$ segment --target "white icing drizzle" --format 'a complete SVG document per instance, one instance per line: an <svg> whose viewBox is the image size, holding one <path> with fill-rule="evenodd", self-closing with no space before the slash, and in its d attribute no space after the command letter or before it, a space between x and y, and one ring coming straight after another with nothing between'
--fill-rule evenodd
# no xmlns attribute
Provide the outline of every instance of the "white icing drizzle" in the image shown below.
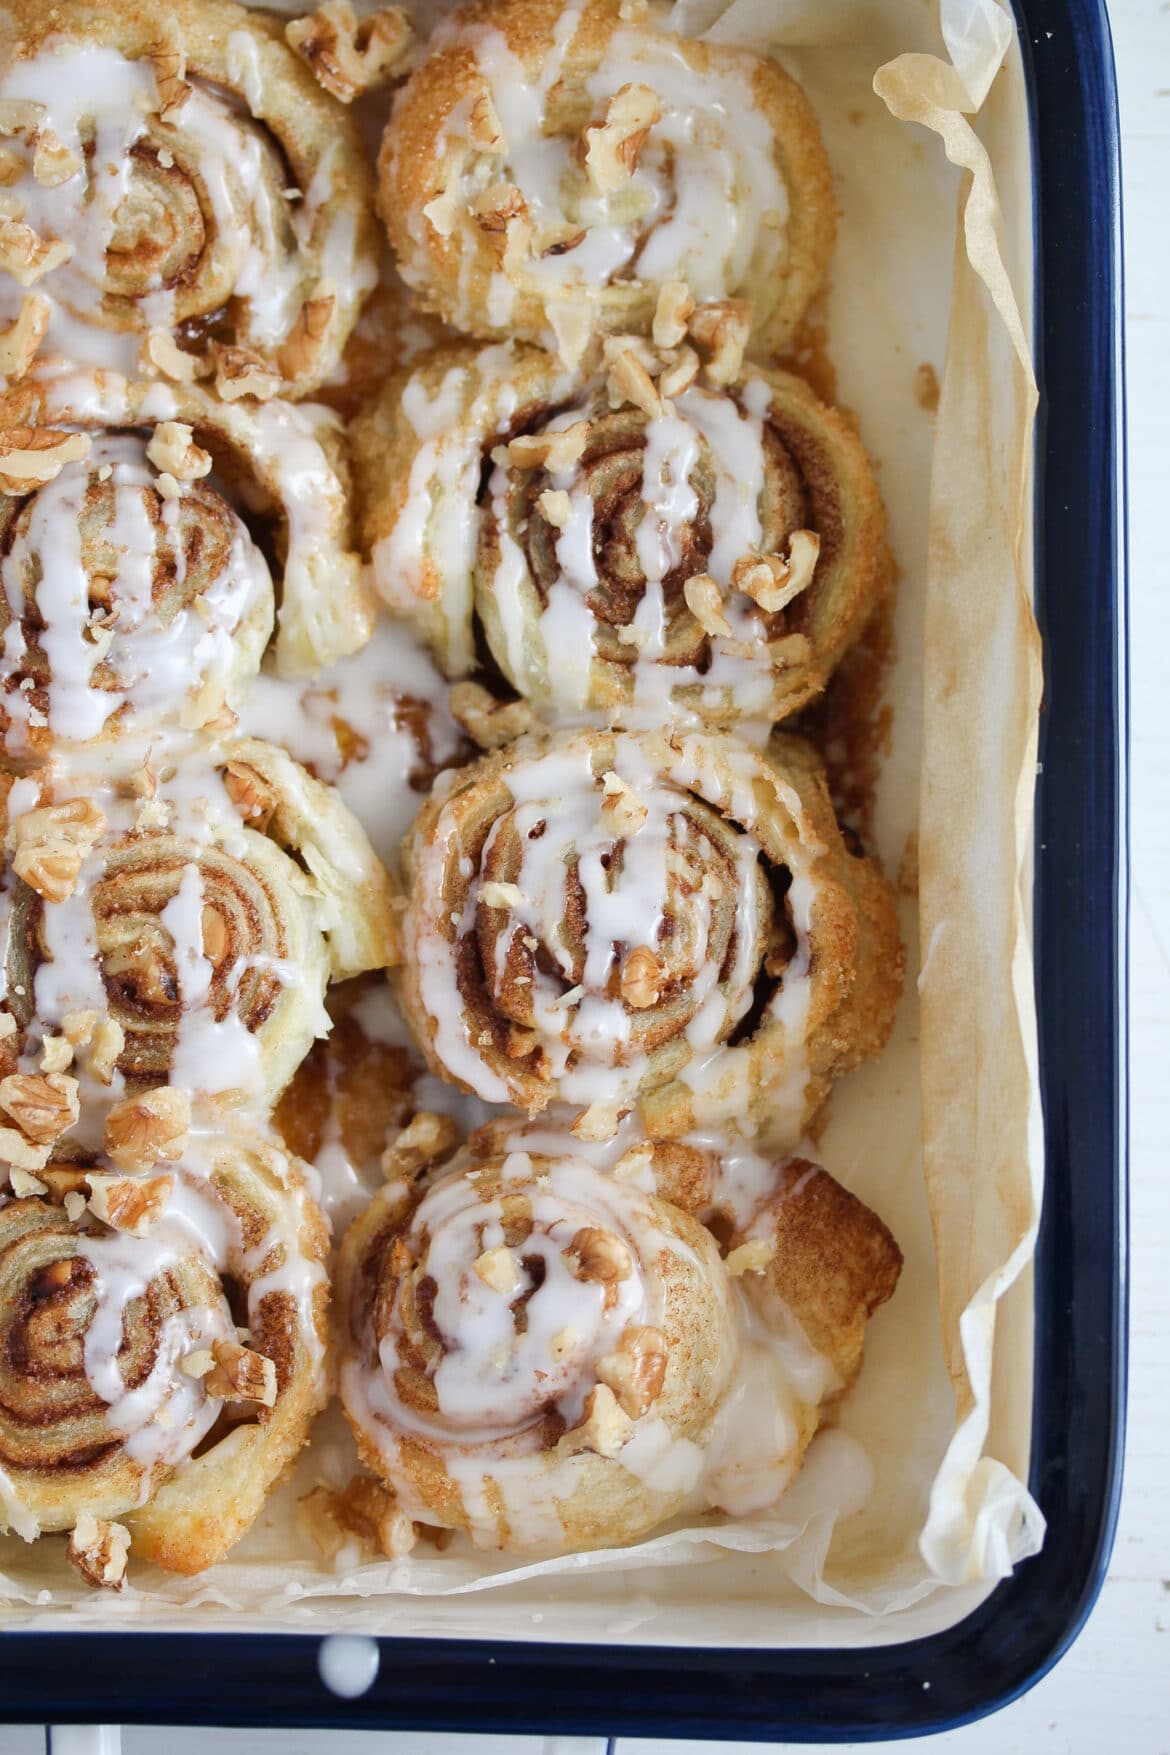
<svg viewBox="0 0 1170 1755"><path fill-rule="evenodd" d="M636 637L631 703L610 709L624 724L649 728L689 718L679 692L688 690L709 707L733 698L737 715L767 714L773 691L772 659L765 622L755 602L730 584L736 561L760 553L763 540L759 508L765 477L763 425L769 398L766 382L753 378L739 397L693 386L646 423L642 483L644 510L635 530L636 551L645 582L631 625ZM594 555L594 510L582 464L556 474L555 485L569 492L570 513L555 542L558 571L538 616L535 639L527 623L533 591L524 554L507 527L508 471L497 468L488 485L501 559L492 579L492 598L505 633L508 663L516 677L530 668L526 645L533 641L540 680L563 715L586 717L597 626L586 598L599 584ZM712 546L704 567L720 589L728 633L711 635L705 667L667 662L667 612L662 583L683 556L683 532L700 507L693 482L700 459L715 482L709 518ZM590 417L596 406L589 398L548 424L548 431Z"/></svg>
<svg viewBox="0 0 1170 1755"><path fill-rule="evenodd" d="M756 971L760 846L746 828L734 840L734 941L729 959L711 954L712 901L703 879L714 849L687 817L688 798L707 794L706 766L697 749L647 748L637 738L617 738L612 769L646 813L640 825L619 832L606 812L601 776L594 773L590 740L578 739L512 765L506 777L513 805L490 829L481 857L482 869L505 828L522 852L508 906L508 926L495 937L494 981L501 984L515 939L527 935L545 947L557 969L532 968L530 987L535 1028L565 1102L621 1101L638 1089L648 1060L632 1038L630 1012L607 990L624 954L641 945L656 951L668 976L676 956L685 959L690 1010L684 1031L691 1058L682 1075L695 1087L730 1084L726 1056L747 1058L747 1050L727 1049L723 1040L750 1006ZM421 997L435 1029L436 1050L445 1065L487 1100L505 1100L504 1084L479 1055L464 1007L451 943L436 930L417 931L409 914L406 929L417 947ZM804 1085L801 1024L807 1007L807 937L812 886L793 877L799 903L793 918L802 946L770 1007L784 1019L791 1044L793 1101ZM429 844L420 849L419 894L439 897L454 845L455 823L441 816ZM572 852L584 897L583 964L579 968L560 930L565 911L566 856ZM474 933L481 900L479 879L469 884L455 939ZM753 757L741 800L731 799L731 816L741 824L756 819L750 783L760 772ZM743 1106L743 1082L726 1101ZM615 837L624 842L621 861L612 860ZM663 932L668 910L676 915L673 933ZM679 861L690 880L679 884Z"/></svg>
<svg viewBox="0 0 1170 1755"><path fill-rule="evenodd" d="M20 672L28 650L21 624L28 581L35 579L34 602L42 626L38 636L48 667L48 731L57 743L84 743L101 735L113 714L126 707L120 723L125 730L148 730L177 715L184 700L210 684L229 705L238 698L248 665L257 663L272 624L272 582L264 557L225 500L216 510L231 535L226 563L194 605L160 616L151 591L156 568L169 560L177 588L185 582L187 564L180 510L191 486L178 484L178 499L162 500L156 490L157 474L145 459L146 440L130 433L97 434L85 464L67 464L55 480L38 491L0 563L0 580L10 617L0 649L0 683ZM114 512L100 538L115 554L109 594L117 613L109 639L94 638L89 597L96 539L92 532L88 567L81 550L81 527L88 492L98 471L106 475ZM3 699L9 722L4 745L11 754L27 753L29 731L47 722L22 688L9 688ZM116 673L116 687L96 687L93 674L102 660Z"/></svg>
<svg viewBox="0 0 1170 1755"><path fill-rule="evenodd" d="M234 295L246 314L237 339L247 346L273 347L289 336L305 298L321 283L355 301L371 286L374 270L357 251L355 216L342 210L321 224L321 212L333 191L332 171L324 160L298 211L281 193L288 174L263 125L214 87L194 80L180 110L159 122L155 73L150 59L132 60L104 45L59 40L9 67L0 81L0 99L38 102L44 109L40 124L83 160L83 167L54 188L36 182L31 172L32 150L19 136L9 143L28 160L18 188L26 222L42 237L70 244L70 258L41 279L37 290L51 302L51 318L44 352L71 361L131 373L138 354L137 330L173 327L176 296L166 288L146 289L136 305L102 303L113 288L108 253L116 241L119 211L134 191L140 153L154 151L154 130L180 176L189 157L208 238L209 289L217 307ZM249 32L237 29L227 39L228 70L253 113L267 106L256 42ZM19 306L21 289L8 279L0 289L0 316L12 317Z"/></svg>
<svg viewBox="0 0 1170 1755"><path fill-rule="evenodd" d="M403 1441L432 1443L458 1490L476 1544L491 1546L498 1540L497 1496L506 1513L512 1541L533 1552L565 1545L560 1508L580 1483L572 1458L540 1455L533 1428L543 1409L557 1408L569 1428L579 1421L599 1360L629 1323L661 1324L665 1288L653 1264L664 1248L695 1262L687 1246L661 1232L645 1193L566 1141L563 1133L530 1128L519 1130L499 1173L501 1186L479 1192L480 1171L452 1171L432 1186L414 1212L406 1237L436 1288L430 1314L443 1339L443 1352L431 1375L438 1406L431 1414L403 1401L395 1384L402 1324L398 1303L375 1360L349 1359L342 1366L342 1393L349 1412L382 1452L405 1510L426 1522L430 1512L399 1461ZM710 1426L684 1437L651 1405L616 1452L615 1463L649 1489L693 1511L717 1508L741 1517L775 1503L797 1469L817 1405L840 1385L830 1364L815 1352L785 1306L773 1300L765 1323L747 1291L732 1290L732 1330L724 1339L726 1378ZM512 1181L530 1202L534 1231L514 1251L538 1285L525 1304L526 1328L517 1333L512 1307L516 1287L495 1290L475 1273L475 1260L504 1241L502 1199ZM585 1225L606 1230L631 1246L635 1266L607 1310L602 1287L567 1274L562 1250Z"/></svg>
<svg viewBox="0 0 1170 1755"><path fill-rule="evenodd" d="M241 731L282 745L320 779L333 785L364 826L378 856L391 866L423 794L411 785L411 774L422 769L419 785L425 788L426 756L434 763L452 760L461 746L461 733L445 707L443 683L430 660L403 626L384 619L376 625L371 641L358 653L317 674L310 683L291 684L266 671L256 679L240 708ZM420 704L425 712L429 751L421 751L401 710L404 701Z"/></svg>
<svg viewBox="0 0 1170 1755"><path fill-rule="evenodd" d="M466 233L465 264L472 258L478 239L473 202L487 186L501 182L519 188L538 237L584 230L584 238L562 253L539 255L508 276L494 275L489 291L489 318L502 326L509 321L516 285L543 293L548 301L551 348L563 343L569 357L580 353L570 338L572 309L587 309L608 286L685 279L698 298L716 298L750 287L761 287L784 267L789 203L769 122L754 98L751 57L722 53L718 64L698 72L689 65L678 41L653 30L617 29L586 86L595 119L603 118L608 101L626 84L649 86L658 96L661 116L648 133L631 178L613 192L596 193L575 156L577 131L554 132L549 126L549 95L557 84L583 8L577 3L562 10L537 76L532 79L500 33L490 26L472 26L460 35L470 42L502 127L505 143L503 155L483 155L464 145L467 104L454 105L438 150L455 155L456 176L447 186L457 203L456 223Z"/></svg>

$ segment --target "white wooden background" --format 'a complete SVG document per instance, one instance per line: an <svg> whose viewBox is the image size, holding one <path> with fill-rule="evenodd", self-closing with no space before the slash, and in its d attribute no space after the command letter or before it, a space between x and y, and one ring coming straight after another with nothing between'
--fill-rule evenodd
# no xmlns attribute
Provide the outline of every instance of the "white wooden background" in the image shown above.
<svg viewBox="0 0 1170 1755"><path fill-rule="evenodd" d="M1170 543L1161 523L1170 492L1170 0L1111 0L1120 85L1127 243L1132 723L1132 1293L1129 1434L1125 1489L1115 1554L1103 1594L1081 1638L1060 1665L1026 1697L991 1720L916 1745L927 1755L1170 1755L1170 706ZM202 1755L213 1737L218 1755L516 1755L601 1755L603 1742L494 1738L352 1733L191 1731L126 1728L124 1755ZM659 1744L622 1738L617 1755L730 1755L733 1744ZM41 1755L41 1730L0 1726L0 1755ZM882 1743L855 1747L889 1752L907 1746Z"/></svg>

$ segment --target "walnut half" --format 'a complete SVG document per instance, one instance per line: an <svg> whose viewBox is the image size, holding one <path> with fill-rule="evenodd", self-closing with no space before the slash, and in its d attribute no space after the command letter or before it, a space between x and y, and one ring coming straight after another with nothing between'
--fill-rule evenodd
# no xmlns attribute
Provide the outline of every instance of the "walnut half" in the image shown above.
<svg viewBox="0 0 1170 1755"><path fill-rule="evenodd" d="M98 1518L88 1513L81 1513L69 1537L68 1559L86 1583L93 1587L120 1590L124 1581L131 1536L124 1525Z"/></svg>
<svg viewBox="0 0 1170 1755"><path fill-rule="evenodd" d="M408 14L399 7L387 7L359 21L347 0L326 0L311 14L291 21L285 28L285 39L311 70L321 86L342 103L349 104L362 93L386 82L402 63L414 36Z"/></svg>

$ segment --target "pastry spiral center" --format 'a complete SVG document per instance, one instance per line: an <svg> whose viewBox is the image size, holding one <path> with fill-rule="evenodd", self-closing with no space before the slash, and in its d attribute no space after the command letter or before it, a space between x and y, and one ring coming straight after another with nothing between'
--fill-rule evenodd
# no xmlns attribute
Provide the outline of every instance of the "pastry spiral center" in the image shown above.
<svg viewBox="0 0 1170 1755"><path fill-rule="evenodd" d="M527 1178L513 1191L508 1181L528 1171L530 1160L519 1152L506 1159L498 1186L487 1197L464 1177L444 1179L422 1200L404 1245L412 1261L379 1339L383 1370L426 1423L466 1437L515 1433L550 1415L573 1425L596 1378L593 1367L632 1321L642 1320L648 1298L634 1241L601 1174L574 1160L553 1165L542 1186Z"/></svg>
<svg viewBox="0 0 1170 1755"><path fill-rule="evenodd" d="M98 735L114 714L147 719L171 710L192 687L216 680L225 688L233 665L233 639L244 622L261 613L273 591L266 559L212 478L182 483L164 498L159 473L146 462L146 438L118 432L96 437L86 463L69 464L37 493L0 505L0 624L3 628L0 668L14 740L44 724L58 737L81 742Z"/></svg>

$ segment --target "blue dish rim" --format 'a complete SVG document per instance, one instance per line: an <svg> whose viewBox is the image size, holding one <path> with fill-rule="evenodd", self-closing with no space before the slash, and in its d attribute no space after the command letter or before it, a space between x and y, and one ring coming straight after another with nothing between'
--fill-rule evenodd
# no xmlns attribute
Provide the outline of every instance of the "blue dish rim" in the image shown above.
<svg viewBox="0 0 1170 1755"><path fill-rule="evenodd" d="M955 1727L1002 1707L1037 1681L1065 1652L1087 1619L1106 1572L1120 1496L1126 1362L1126 1133L1127 717L1121 265L1117 104L1110 34L1103 0L1014 0L1028 85L1036 180L1037 348L1041 387L1036 508L1037 600L1047 662L1037 811L1036 948L1041 1077L1047 1133L1047 1194L1037 1257L1032 1488L1050 1524L1046 1546L955 1628L914 1642L866 1650L702 1650L384 1638L378 1680L360 1700L340 1701L319 1682L316 1636L135 1635L131 1669L124 1634L8 1634L0 1663L4 1719L426 1729L447 1731L672 1736L827 1742L911 1736Z"/></svg>

